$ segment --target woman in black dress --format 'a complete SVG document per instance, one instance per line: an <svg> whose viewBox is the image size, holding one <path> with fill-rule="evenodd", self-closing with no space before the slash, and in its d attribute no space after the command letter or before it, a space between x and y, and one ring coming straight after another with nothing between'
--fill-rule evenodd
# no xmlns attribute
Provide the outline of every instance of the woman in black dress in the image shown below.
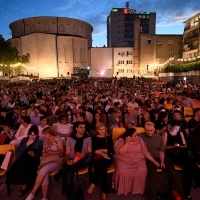
<svg viewBox="0 0 200 200"><path fill-rule="evenodd" d="M29 130L28 133L28 137L22 139L22 140L16 151L16 160L9 170L7 171L6 176L6 184L13 184L22 185L21 189L19 193L19 196L23 196L27 192L30 187L34 185L37 174L38 167L40 162L40 156L42 152L42 147L43 143L42 141L38 139L38 135L39 131L38 132L38 127L34 125L32 125Z"/></svg>
<svg viewBox="0 0 200 200"><path fill-rule="evenodd" d="M192 200L191 194L192 179L192 175L191 170L192 172L192 166L188 154L186 141L184 135L180 130L180 126L181 124L179 120L172 120L169 124L167 129L166 130L163 134L163 138L165 147L165 153L167 157L171 160L173 164L179 165L183 167L183 187L185 195L188 199Z"/></svg>
<svg viewBox="0 0 200 200"><path fill-rule="evenodd" d="M101 198L102 199L106 199L106 194L110 193L109 185L107 179L107 168L111 166L112 160L112 156L114 151L113 146L112 138L107 133L105 125L103 123L99 123L97 126L96 130L96 134L92 139L94 164L93 165L93 173L91 178L91 182L92 182L88 189L86 194L89 195L92 193L95 187L99 183L100 183L101 193L102 191Z"/></svg>

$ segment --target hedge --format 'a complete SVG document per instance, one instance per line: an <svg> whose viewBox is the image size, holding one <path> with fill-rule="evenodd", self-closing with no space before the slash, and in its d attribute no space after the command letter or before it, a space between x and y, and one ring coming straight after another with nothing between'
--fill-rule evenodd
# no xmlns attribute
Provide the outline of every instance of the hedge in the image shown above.
<svg viewBox="0 0 200 200"><path fill-rule="evenodd" d="M200 71L200 61L196 61L198 62L193 62L181 64L174 64L166 66L166 68L164 70L165 73L173 72L176 73L183 72L196 71Z"/></svg>

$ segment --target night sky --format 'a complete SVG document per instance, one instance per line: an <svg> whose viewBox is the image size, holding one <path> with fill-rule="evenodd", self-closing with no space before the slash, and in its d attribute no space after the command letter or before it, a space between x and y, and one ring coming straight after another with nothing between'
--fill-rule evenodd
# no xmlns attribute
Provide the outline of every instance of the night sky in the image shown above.
<svg viewBox="0 0 200 200"><path fill-rule="evenodd" d="M112 8L124 8L125 6L126 0L0 0L0 33L6 40L11 38L11 32L9 28L9 24L14 21L24 18L34 17L39 16L53 16L74 18L78 19L83 20L89 23L93 26L93 46L102 46L107 44L106 35L107 37L106 28L106 20ZM134 9L138 12L140 11L143 12L156 12L157 17L156 32L158 34L182 34L183 32L184 26L183 22L194 15L200 12L200 5L199 1L195 0L129 0L129 8Z"/></svg>

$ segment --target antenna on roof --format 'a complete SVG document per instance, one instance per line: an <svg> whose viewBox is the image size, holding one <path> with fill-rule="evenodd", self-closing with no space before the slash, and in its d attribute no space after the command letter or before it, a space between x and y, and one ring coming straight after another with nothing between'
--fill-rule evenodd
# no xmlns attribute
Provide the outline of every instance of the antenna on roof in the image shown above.
<svg viewBox="0 0 200 200"><path fill-rule="evenodd" d="M126 2L125 6L128 10L129 8L129 2Z"/></svg>

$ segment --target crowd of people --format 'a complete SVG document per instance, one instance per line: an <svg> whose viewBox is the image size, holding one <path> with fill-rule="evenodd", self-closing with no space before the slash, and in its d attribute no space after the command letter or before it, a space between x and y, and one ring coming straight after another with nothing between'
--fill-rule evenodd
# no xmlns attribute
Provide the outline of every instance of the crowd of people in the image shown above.
<svg viewBox="0 0 200 200"><path fill-rule="evenodd" d="M65 188L67 199L73 199L73 179L78 170L87 167L91 170L90 184L84 195L91 196L95 186L100 185L102 200L106 200L110 190L117 191L117 194L143 194L147 189L148 199L156 200L158 196L156 186L157 168L161 169L167 173L174 188L184 200L192 200L191 191L192 181L194 180L196 185L200 186L200 170L197 165L200 161L200 108L195 108L191 97L191 87L195 90L196 86L187 81L174 83L164 83L148 81L146 82L142 79L91 78L84 80L66 79L34 80L30 82L23 82L2 84L0 98L0 145L12 143L16 148L16 160L6 173L6 184L16 184L21 185L19 196L24 196L31 188L31 192L25 200L32 200L40 185L42 189L42 200L48 200L49 174L55 170L59 171L53 178L56 182L62 175L65 180ZM126 131L115 141L112 140L113 128L124 127ZM184 118L184 107L190 107L194 109L194 114L188 122ZM107 169L111 166L113 161L115 165L115 171L112 178L112 182L110 185L107 178ZM182 166L183 170L183 182L175 169L174 164ZM145 132L138 134L136 127L144 127Z"/></svg>

